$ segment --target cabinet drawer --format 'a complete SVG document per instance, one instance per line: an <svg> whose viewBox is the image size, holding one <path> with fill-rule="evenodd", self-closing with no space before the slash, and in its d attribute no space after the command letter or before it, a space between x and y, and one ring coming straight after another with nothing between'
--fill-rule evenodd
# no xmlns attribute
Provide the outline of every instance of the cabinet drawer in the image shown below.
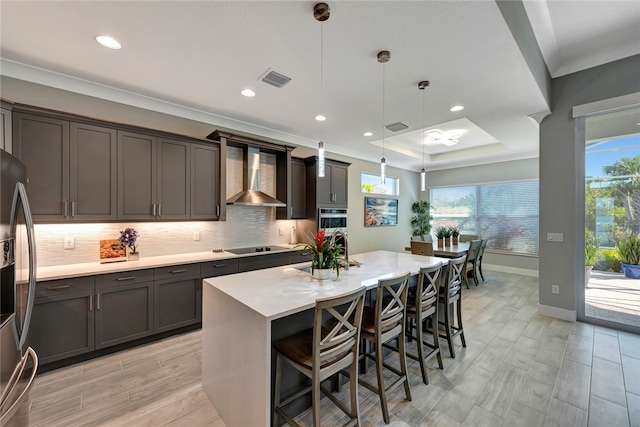
<svg viewBox="0 0 640 427"><path fill-rule="evenodd" d="M114 273L96 276L96 286L97 290L115 286L153 281L153 269L147 269L145 270L138 270Z"/></svg>
<svg viewBox="0 0 640 427"><path fill-rule="evenodd" d="M223 260L206 262L201 264L201 277L203 278L212 277L230 274L238 273L238 259L225 259Z"/></svg>
<svg viewBox="0 0 640 427"><path fill-rule="evenodd" d="M196 263L188 264L173 266L163 267L154 269L154 280L158 280L171 279L181 280L185 278L198 277L200 276L200 264Z"/></svg>
<svg viewBox="0 0 640 427"><path fill-rule="evenodd" d="M65 279L41 282L37 282L36 287L35 296L36 298L43 297L48 297L73 293L78 292L94 292L94 276L89 277L85 277Z"/></svg>

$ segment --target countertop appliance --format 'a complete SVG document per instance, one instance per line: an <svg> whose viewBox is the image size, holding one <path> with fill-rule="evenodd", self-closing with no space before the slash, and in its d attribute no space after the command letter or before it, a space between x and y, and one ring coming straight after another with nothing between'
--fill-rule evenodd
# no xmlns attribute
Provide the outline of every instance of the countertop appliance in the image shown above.
<svg viewBox="0 0 640 427"><path fill-rule="evenodd" d="M28 332L35 292L36 255L34 229L27 197L25 185L27 178L26 167L17 159L4 150L0 150L0 244L3 249L2 266L0 272L0 424L4 427L28 425L28 412L25 403L28 399L28 393L33 383L38 365L38 359L35 352L27 343Z"/></svg>
<svg viewBox="0 0 640 427"><path fill-rule="evenodd" d="M260 253L283 250L287 250L290 248L278 246L259 246L257 247L251 247L241 248L227 249L226 252L228 252L239 255L239 254Z"/></svg>

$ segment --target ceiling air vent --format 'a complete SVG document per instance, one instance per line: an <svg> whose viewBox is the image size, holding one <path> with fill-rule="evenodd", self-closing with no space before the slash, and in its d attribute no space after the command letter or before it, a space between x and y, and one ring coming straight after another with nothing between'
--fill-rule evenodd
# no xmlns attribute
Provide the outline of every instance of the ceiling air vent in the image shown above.
<svg viewBox="0 0 640 427"><path fill-rule="evenodd" d="M389 130L393 132L397 132L403 130L408 129L408 126L405 124L401 122L397 122L397 123L390 124L385 126L385 129Z"/></svg>
<svg viewBox="0 0 640 427"><path fill-rule="evenodd" d="M291 80L291 78L271 70L260 80L266 83L279 88L283 86Z"/></svg>

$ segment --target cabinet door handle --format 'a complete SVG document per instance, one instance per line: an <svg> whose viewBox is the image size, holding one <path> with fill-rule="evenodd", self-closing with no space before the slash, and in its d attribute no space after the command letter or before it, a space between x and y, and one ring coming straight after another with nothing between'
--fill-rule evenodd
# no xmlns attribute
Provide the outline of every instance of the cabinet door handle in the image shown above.
<svg viewBox="0 0 640 427"><path fill-rule="evenodd" d="M290 216L293 216L293 207L290 207Z"/></svg>
<svg viewBox="0 0 640 427"><path fill-rule="evenodd" d="M220 205L217 205L216 208L216 215L219 216L220 214Z"/></svg>
<svg viewBox="0 0 640 427"><path fill-rule="evenodd" d="M226 267L228 265L226 264L217 264L213 266L216 268Z"/></svg>
<svg viewBox="0 0 640 427"><path fill-rule="evenodd" d="M176 274L185 272L188 270L184 269L177 269L179 270L175 270L171 271L172 274Z"/></svg>
<svg viewBox="0 0 640 427"><path fill-rule="evenodd" d="M162 216L161 211L161 204L158 204L158 217L161 217Z"/></svg>
<svg viewBox="0 0 640 427"><path fill-rule="evenodd" d="M124 277L121 277L117 278L117 281L123 281L134 280L135 278L135 276L128 276Z"/></svg>
<svg viewBox="0 0 640 427"><path fill-rule="evenodd" d="M68 203L66 200L64 203L64 217L68 217Z"/></svg>
<svg viewBox="0 0 640 427"><path fill-rule="evenodd" d="M156 206L155 202L152 206L152 216L155 217L156 217Z"/></svg>
<svg viewBox="0 0 640 427"><path fill-rule="evenodd" d="M69 284L64 284L66 285L50 286L46 289L51 290L59 290L71 288Z"/></svg>
<svg viewBox="0 0 640 427"><path fill-rule="evenodd" d="M97 294L97 310L100 310L100 294Z"/></svg>
<svg viewBox="0 0 640 427"><path fill-rule="evenodd" d="M75 218L76 202L71 202L71 216Z"/></svg>
<svg viewBox="0 0 640 427"><path fill-rule="evenodd" d="M89 311L92 311L93 309L93 294L90 294L89 297Z"/></svg>

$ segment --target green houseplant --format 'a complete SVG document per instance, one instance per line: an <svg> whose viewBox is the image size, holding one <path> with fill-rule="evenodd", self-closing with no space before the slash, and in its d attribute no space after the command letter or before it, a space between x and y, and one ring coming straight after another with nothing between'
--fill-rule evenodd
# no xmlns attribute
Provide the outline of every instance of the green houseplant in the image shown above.
<svg viewBox="0 0 640 427"><path fill-rule="evenodd" d="M585 286L588 285L593 267L595 266L598 260L599 244L596 237L588 229L585 233Z"/></svg>
<svg viewBox="0 0 640 427"><path fill-rule="evenodd" d="M458 243L458 238L460 234L460 229L456 226L454 226L450 228L450 229L452 240L452 245L457 245Z"/></svg>
<svg viewBox="0 0 640 427"><path fill-rule="evenodd" d="M444 247L444 242L445 236L447 232L447 227L442 226L438 226L435 230L436 236L438 240L438 247Z"/></svg>
<svg viewBox="0 0 640 427"><path fill-rule="evenodd" d="M427 201L417 201L412 204L412 212L411 225L413 230L412 233L413 236L421 236L429 234L431 230L431 226L430 221L433 219L430 213L430 203Z"/></svg>
<svg viewBox="0 0 640 427"><path fill-rule="evenodd" d="M626 277L638 279L640 276L640 240L637 235L632 235L625 239L621 239L617 244L617 248L621 263L622 268Z"/></svg>

